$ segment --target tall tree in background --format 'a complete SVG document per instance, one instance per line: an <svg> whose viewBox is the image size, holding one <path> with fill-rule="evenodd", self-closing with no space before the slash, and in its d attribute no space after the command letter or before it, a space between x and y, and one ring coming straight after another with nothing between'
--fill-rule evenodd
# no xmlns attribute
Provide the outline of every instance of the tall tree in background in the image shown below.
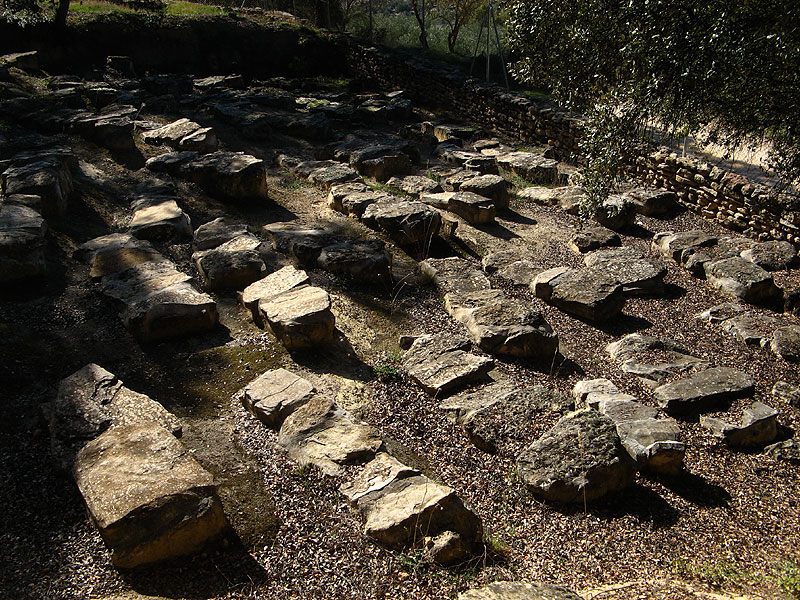
<svg viewBox="0 0 800 600"><path fill-rule="evenodd" d="M640 0L505 0L509 45L519 58L512 70L519 80L550 88L555 98L568 107L585 112L590 118L582 144L588 163L586 172L601 195L612 189L627 153L637 152L636 143L644 141L647 125L657 123L673 135L697 134L731 148L744 144L757 144L766 139L773 149L771 165L786 183L800 183L800 4L795 0Z"/></svg>
<svg viewBox="0 0 800 600"><path fill-rule="evenodd" d="M486 4L486 0L439 0L437 7L437 17L441 19L448 26L448 34L447 38L448 48L451 53L455 52L456 44L460 33L463 26L469 24L475 17L479 9Z"/></svg>
<svg viewBox="0 0 800 600"><path fill-rule="evenodd" d="M411 0L411 7L420 29L420 35L419 37L420 43L423 49L429 49L429 45L427 35L427 26L429 13L433 7L433 0Z"/></svg>

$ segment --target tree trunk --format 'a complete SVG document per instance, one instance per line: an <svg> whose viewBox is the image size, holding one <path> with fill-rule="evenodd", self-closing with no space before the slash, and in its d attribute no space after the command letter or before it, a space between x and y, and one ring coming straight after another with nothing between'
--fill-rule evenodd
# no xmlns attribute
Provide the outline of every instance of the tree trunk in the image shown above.
<svg viewBox="0 0 800 600"><path fill-rule="evenodd" d="M70 0L59 0L58 6L54 22L54 27L57 33L62 33L66 31L66 22L70 4Z"/></svg>
<svg viewBox="0 0 800 600"><path fill-rule="evenodd" d="M422 48L426 50L429 49L425 19L425 0L422 3L422 10L419 9L419 4L417 0L412 0L412 8L420 29L420 34L419 38Z"/></svg>

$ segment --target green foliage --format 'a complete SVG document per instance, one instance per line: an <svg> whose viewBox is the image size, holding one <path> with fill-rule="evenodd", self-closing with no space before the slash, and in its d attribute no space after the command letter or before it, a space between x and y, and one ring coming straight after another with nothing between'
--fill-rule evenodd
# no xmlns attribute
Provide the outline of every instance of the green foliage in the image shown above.
<svg viewBox="0 0 800 600"><path fill-rule="evenodd" d="M226 14L225 10L218 6L202 4L193 2L182 1L176 2L169 2L166 7L166 14L179 16L182 15L205 15Z"/></svg>
<svg viewBox="0 0 800 600"><path fill-rule="evenodd" d="M0 21L5 21L16 26L26 27L47 21L47 15L43 8L42 4L35 0L2 0L0 7Z"/></svg>
<svg viewBox="0 0 800 600"><path fill-rule="evenodd" d="M791 562L787 562L782 565L780 573L776 576L776 582L781 588L785 592L793 598L800 599L800 567Z"/></svg>
<svg viewBox="0 0 800 600"><path fill-rule="evenodd" d="M512 71L520 81L549 88L557 100L569 108L589 113L588 146L596 150L585 171L597 170L594 193L604 194L609 188L609 173L615 171L612 158L597 154L597 139L618 136L614 142L623 154L633 149L632 145L647 140L648 124L663 128L668 136L678 137L690 133L731 148L741 145L757 145L767 138L773 146L772 166L786 184L800 183L800 26L800 4L793 0L729 2L725 0L648 0L640 2L616 2L612 0L507 0L508 43L518 57Z"/></svg>

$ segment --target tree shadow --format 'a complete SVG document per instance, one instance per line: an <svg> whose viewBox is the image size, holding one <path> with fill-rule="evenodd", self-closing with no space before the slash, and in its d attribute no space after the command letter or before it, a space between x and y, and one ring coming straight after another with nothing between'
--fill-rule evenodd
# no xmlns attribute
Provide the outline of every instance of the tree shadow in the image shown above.
<svg viewBox="0 0 800 600"><path fill-rule="evenodd" d="M536 225L538 221L510 209L503 209L498 212L498 216L504 219L517 224L526 225Z"/></svg>
<svg viewBox="0 0 800 600"><path fill-rule="evenodd" d="M321 374L332 374L363 382L371 381L374 370L360 359L344 333L337 329L334 334L335 338L333 344L310 349L290 351L290 355L294 362L306 368L310 371Z"/></svg>
<svg viewBox="0 0 800 600"><path fill-rule="evenodd" d="M115 162L131 170L138 170L144 167L146 162L145 158L138 148L135 147L131 149L124 149L110 150L110 155Z"/></svg>
<svg viewBox="0 0 800 600"><path fill-rule="evenodd" d="M472 227L496 238L508 241L519 237L519 235L497 222L489 224L473 224Z"/></svg>
<svg viewBox="0 0 800 600"><path fill-rule="evenodd" d="M621 313L617 319L609 322L598 323L589 321L582 319L577 319L607 334L618 337L637 332L654 326L650 321L641 317L627 314Z"/></svg>

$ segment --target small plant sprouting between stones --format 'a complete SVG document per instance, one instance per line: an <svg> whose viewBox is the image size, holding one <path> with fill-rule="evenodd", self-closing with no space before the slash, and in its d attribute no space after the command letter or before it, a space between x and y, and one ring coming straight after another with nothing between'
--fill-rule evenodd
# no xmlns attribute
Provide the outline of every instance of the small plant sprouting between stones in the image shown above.
<svg viewBox="0 0 800 600"><path fill-rule="evenodd" d="M373 368L373 370L375 377L384 382L401 379L401 372L398 366L400 359L400 353L399 352L383 353Z"/></svg>

